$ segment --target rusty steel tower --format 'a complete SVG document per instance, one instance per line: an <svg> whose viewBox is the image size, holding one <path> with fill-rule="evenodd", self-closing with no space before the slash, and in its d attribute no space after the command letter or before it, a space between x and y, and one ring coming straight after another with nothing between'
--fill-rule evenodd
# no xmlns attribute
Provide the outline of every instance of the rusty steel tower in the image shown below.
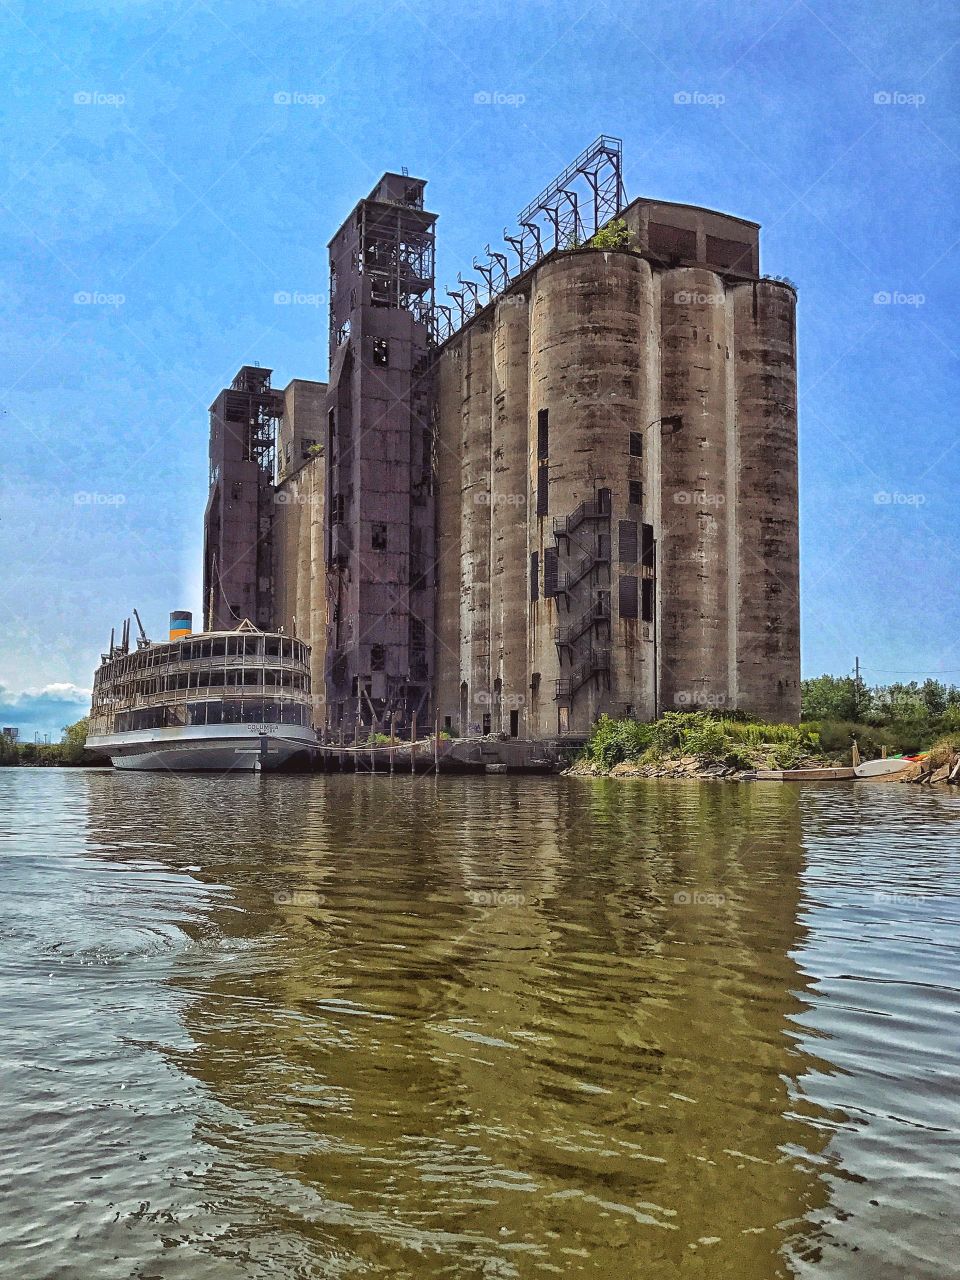
<svg viewBox="0 0 960 1280"><path fill-rule="evenodd" d="M330 375L327 401L325 535L328 617L326 669L327 722L331 728L396 723L429 722L433 676L434 554L433 438L430 360L434 280L434 215L424 210L424 181L388 172L351 214L330 243Z"/></svg>
<svg viewBox="0 0 960 1280"><path fill-rule="evenodd" d="M267 630L273 623L273 567L272 560L276 431L285 407L283 393L271 387L271 369L245 365L210 406L210 490L204 521L204 626L208 629L231 629L246 618Z"/></svg>

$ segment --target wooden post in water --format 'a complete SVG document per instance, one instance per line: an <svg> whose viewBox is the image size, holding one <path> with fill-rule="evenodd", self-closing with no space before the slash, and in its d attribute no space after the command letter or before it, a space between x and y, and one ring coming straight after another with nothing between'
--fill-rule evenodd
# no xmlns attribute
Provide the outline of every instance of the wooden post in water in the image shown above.
<svg viewBox="0 0 960 1280"><path fill-rule="evenodd" d="M434 759L435 771L439 773L440 742L439 717L436 716L434 730Z"/></svg>
<svg viewBox="0 0 960 1280"><path fill-rule="evenodd" d="M395 754L396 732L396 710L391 714L390 729L389 766L389 770L392 775L395 769Z"/></svg>
<svg viewBox="0 0 960 1280"><path fill-rule="evenodd" d="M410 741L411 773L415 773L416 739L417 741L417 714L414 710L411 722Z"/></svg>
<svg viewBox="0 0 960 1280"><path fill-rule="evenodd" d="M358 713L355 723L354 734L354 773L358 772L359 760L359 736L360 722Z"/></svg>

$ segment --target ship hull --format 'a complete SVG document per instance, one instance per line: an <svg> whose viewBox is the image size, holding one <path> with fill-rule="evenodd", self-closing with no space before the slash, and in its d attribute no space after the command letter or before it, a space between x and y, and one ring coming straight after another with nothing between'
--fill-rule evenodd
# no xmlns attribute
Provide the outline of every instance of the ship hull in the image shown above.
<svg viewBox="0 0 960 1280"><path fill-rule="evenodd" d="M305 726L280 724L237 724L233 725L184 726L124 732L88 738L87 747L108 754L115 769L142 771L196 771L220 773L269 771L283 766L300 753L308 754L317 744L316 734Z"/></svg>

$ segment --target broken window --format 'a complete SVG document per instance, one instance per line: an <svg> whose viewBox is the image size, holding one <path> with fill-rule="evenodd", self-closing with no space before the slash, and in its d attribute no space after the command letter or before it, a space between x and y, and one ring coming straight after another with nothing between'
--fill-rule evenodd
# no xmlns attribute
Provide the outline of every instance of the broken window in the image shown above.
<svg viewBox="0 0 960 1280"><path fill-rule="evenodd" d="M621 620L636 620L638 616L638 579L632 575L622 575L619 579L619 616Z"/></svg>
<svg viewBox="0 0 960 1280"><path fill-rule="evenodd" d="M371 646L370 655L370 666L371 672L378 671L383 671L385 668L385 647L381 644L375 644Z"/></svg>
<svg viewBox="0 0 960 1280"><path fill-rule="evenodd" d="M544 553L544 574L543 593L545 597L552 597L557 595L559 574L559 553L557 547L546 547Z"/></svg>
<svg viewBox="0 0 960 1280"><path fill-rule="evenodd" d="M548 436L549 432L548 419L548 409L541 409L538 411L537 426L538 431L537 442L537 458L541 460L548 458Z"/></svg>
<svg viewBox="0 0 960 1280"><path fill-rule="evenodd" d="M373 340L373 361L374 365L385 367L389 365L389 344L387 340L381 338Z"/></svg>
<svg viewBox="0 0 960 1280"><path fill-rule="evenodd" d="M641 563L643 567L653 569L655 564L655 548L653 528L652 524L642 523L641 528Z"/></svg>
<svg viewBox="0 0 960 1280"><path fill-rule="evenodd" d="M639 431L633 431L629 433L629 453L631 457L643 457L643 433Z"/></svg>
<svg viewBox="0 0 960 1280"><path fill-rule="evenodd" d="M642 621L648 623L653 621L654 583L653 579L643 579L641 585L642 590L641 609L641 615Z"/></svg>
<svg viewBox="0 0 960 1280"><path fill-rule="evenodd" d="M387 549L387 525L384 523L373 523L371 533L371 543L372 549L382 551Z"/></svg>
<svg viewBox="0 0 960 1280"><path fill-rule="evenodd" d="M548 514L548 467L545 463L538 466L537 479L536 513L539 518Z"/></svg>

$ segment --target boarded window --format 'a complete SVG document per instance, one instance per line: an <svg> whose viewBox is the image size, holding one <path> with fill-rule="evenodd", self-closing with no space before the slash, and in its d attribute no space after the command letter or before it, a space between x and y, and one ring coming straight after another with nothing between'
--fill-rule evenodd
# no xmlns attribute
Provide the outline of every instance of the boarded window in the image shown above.
<svg viewBox="0 0 960 1280"><path fill-rule="evenodd" d="M629 433L629 454L633 457L642 457L643 451L643 433L638 431L634 431Z"/></svg>
<svg viewBox="0 0 960 1280"><path fill-rule="evenodd" d="M539 599L539 552L533 552L530 557L530 601L536 601Z"/></svg>
<svg viewBox="0 0 960 1280"><path fill-rule="evenodd" d="M644 568L654 568L654 545L653 526L644 522L641 527L641 562Z"/></svg>
<svg viewBox="0 0 960 1280"><path fill-rule="evenodd" d="M548 421L548 409L541 409L538 411L537 426L537 456L539 460L547 459L549 450L548 445L549 428Z"/></svg>
<svg viewBox="0 0 960 1280"><path fill-rule="evenodd" d="M628 575L621 575L619 579L619 615L621 620L636 620L638 616L638 580L636 576Z"/></svg>
<svg viewBox="0 0 960 1280"><path fill-rule="evenodd" d="M708 235L706 239L706 250L707 260L710 265L736 269L746 272L751 271L753 252L750 244Z"/></svg>
<svg viewBox="0 0 960 1280"><path fill-rule="evenodd" d="M547 547L544 552L544 577L543 592L545 597L552 597L557 594L559 573L559 554L556 547Z"/></svg>
<svg viewBox="0 0 960 1280"><path fill-rule="evenodd" d="M629 481L629 502L631 505L642 506L642 483L636 479Z"/></svg>
<svg viewBox="0 0 960 1280"><path fill-rule="evenodd" d="M636 520L620 520L619 525L619 558L622 563L635 564L638 558L638 525Z"/></svg>
<svg viewBox="0 0 960 1280"><path fill-rule="evenodd" d="M373 550L386 550L387 546L387 525L384 523L373 523L371 531L371 546Z"/></svg>
<svg viewBox="0 0 960 1280"><path fill-rule="evenodd" d="M548 514L548 468L546 464L542 464L538 466L537 479L537 490L536 513L539 518Z"/></svg>
<svg viewBox="0 0 960 1280"><path fill-rule="evenodd" d="M641 583L642 592L641 609L641 617L643 622L653 622L653 616L654 582L652 579L643 579Z"/></svg>
<svg viewBox="0 0 960 1280"><path fill-rule="evenodd" d="M650 252L666 257L678 257L696 260L696 234L695 230L672 226L651 221L648 226L648 245Z"/></svg>

